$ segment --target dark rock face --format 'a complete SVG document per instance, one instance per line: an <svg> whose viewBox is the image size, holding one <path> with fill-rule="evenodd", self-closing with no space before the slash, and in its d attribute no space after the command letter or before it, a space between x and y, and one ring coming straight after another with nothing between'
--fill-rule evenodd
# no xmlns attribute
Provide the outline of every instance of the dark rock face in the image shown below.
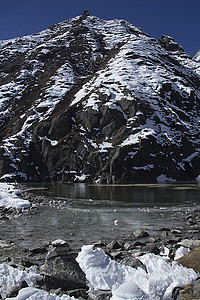
<svg viewBox="0 0 200 300"><path fill-rule="evenodd" d="M44 281L45 285L48 290L60 288L65 291L69 290L82 289L86 289L86 280L85 275L80 268L76 261L77 253L71 252L68 244L64 241L58 241L53 242L49 247L48 252L46 255L44 265L40 266L41 271L44 277Z"/></svg>
<svg viewBox="0 0 200 300"><path fill-rule="evenodd" d="M172 37L168 36L165 36L163 34L159 40L160 42L167 50L172 51L184 51L182 47L177 43L176 43Z"/></svg>
<svg viewBox="0 0 200 300"><path fill-rule="evenodd" d="M83 273L78 264L75 260L77 254L73 255L74 254L68 254L68 255L56 257L50 259L45 262L44 271L43 276L44 274L44 277L45 285L48 290L53 289L51 288L56 289L60 287L65 291L74 289L85 288L86 290L86 281L84 273Z"/></svg>
<svg viewBox="0 0 200 300"><path fill-rule="evenodd" d="M119 20L105 21L89 15L87 10L82 16L51 26L41 33L0 43L0 97L2 101L0 109L0 179L5 180L42 181L46 180L72 182L99 182L112 183L151 182L171 180L195 180L199 173L200 156L199 149L200 69L198 55L192 60L171 37L163 36L157 41L127 22Z"/></svg>

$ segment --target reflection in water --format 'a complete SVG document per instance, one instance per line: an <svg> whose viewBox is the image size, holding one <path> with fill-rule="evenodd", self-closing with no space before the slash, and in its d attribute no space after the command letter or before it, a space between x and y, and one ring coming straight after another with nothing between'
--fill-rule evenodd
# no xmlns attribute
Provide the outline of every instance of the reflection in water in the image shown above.
<svg viewBox="0 0 200 300"><path fill-rule="evenodd" d="M155 227L172 227L180 224L180 219L184 216L186 211L194 210L200 207L200 185L196 184L129 185L100 185L72 184L35 184L35 193L38 195L45 195L53 198L49 204L43 204L35 215L24 214L9 221L6 221L5 225L1 227L0 231L2 239L11 239L20 241L21 245L28 246L38 245L44 242L59 238L67 240L71 244L76 245L80 247L83 243L91 243L98 240L108 238L109 240L129 234L139 228L147 228L152 231ZM42 186L46 187L46 190L37 189Z"/></svg>

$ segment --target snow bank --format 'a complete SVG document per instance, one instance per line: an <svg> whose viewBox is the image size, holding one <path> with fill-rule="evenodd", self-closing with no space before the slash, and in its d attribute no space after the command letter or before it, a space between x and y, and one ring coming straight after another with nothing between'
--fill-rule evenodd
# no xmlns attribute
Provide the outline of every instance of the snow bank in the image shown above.
<svg viewBox="0 0 200 300"><path fill-rule="evenodd" d="M23 281L27 281L26 282L29 286L33 286L36 282L37 280L41 279L41 276L37 274L31 269L27 271L23 271L16 268L14 268L6 264L0 264L0 294L3 299L13 290L13 288L18 286L20 287Z"/></svg>
<svg viewBox="0 0 200 300"><path fill-rule="evenodd" d="M33 300L73 300L76 298L72 297L67 296L69 295L64 295L60 297L54 294L49 294L48 292L35 288L34 287L34 286L38 280L42 279L41 275L35 273L33 269L19 270L18 268L14 268L6 264L0 264L0 295L2 299L7 299L24 300L28 299ZM23 281L27 281L26 282L28 286L29 287L21 289L16 297L10 298L6 298L13 289L17 287L20 287Z"/></svg>
<svg viewBox="0 0 200 300"><path fill-rule="evenodd" d="M50 294L46 292L36 288L28 287L27 288L21 289L19 292L18 296L12 298L8 298L8 300L29 300L27 299L34 300L71 300L76 299L73 297L71 297L67 295L64 295L60 297L54 294Z"/></svg>
<svg viewBox="0 0 200 300"><path fill-rule="evenodd" d="M12 207L17 209L21 209L30 207L30 203L29 201L20 199L17 195L18 194L21 192L15 188L14 185L9 184L5 183L0 183L0 207L2 206L8 208Z"/></svg>
<svg viewBox="0 0 200 300"><path fill-rule="evenodd" d="M169 260L160 256L152 254L146 254L140 258L141 262L146 266L147 272L140 267L137 269L117 263L104 253L102 249L98 248L94 250L92 245L87 246L83 246L81 251L77 257L77 261L84 272L90 284L91 288L95 289L108 290L112 290L112 300L138 299L142 300L143 299L171 299L171 295L172 291L175 286L182 286L194 280L198 277L197 273L191 269L184 268L176 262L169 263Z"/></svg>

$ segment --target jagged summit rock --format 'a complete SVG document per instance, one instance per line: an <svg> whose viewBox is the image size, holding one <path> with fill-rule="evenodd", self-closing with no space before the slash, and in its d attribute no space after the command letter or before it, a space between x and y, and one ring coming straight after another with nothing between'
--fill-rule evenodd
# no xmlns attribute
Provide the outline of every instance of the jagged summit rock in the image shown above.
<svg viewBox="0 0 200 300"><path fill-rule="evenodd" d="M200 49L193 58L195 61L200 62Z"/></svg>
<svg viewBox="0 0 200 300"><path fill-rule="evenodd" d="M167 49L165 50L174 51L179 51L184 52L183 48L176 42L173 40L175 39L169 36L162 35L159 40L162 45Z"/></svg>
<svg viewBox="0 0 200 300"><path fill-rule="evenodd" d="M140 29L123 20L103 20L91 15L86 11L82 15L54 25L39 33L24 37L0 42L0 180L45 181L43 180L78 182L152 182L170 180L194 180L200 173L200 132L199 128L200 102L200 63L188 55L172 38L163 36L158 42Z"/></svg>
<svg viewBox="0 0 200 300"><path fill-rule="evenodd" d="M82 18L86 17L90 16L90 14L88 10L86 9L83 13L82 17L84 17Z"/></svg>

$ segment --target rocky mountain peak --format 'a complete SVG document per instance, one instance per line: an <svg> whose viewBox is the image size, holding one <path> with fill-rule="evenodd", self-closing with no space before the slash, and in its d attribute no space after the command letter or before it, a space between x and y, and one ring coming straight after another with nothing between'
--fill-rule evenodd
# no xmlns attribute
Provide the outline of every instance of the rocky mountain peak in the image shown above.
<svg viewBox="0 0 200 300"><path fill-rule="evenodd" d="M175 39L169 36L162 35L159 40L160 43L164 46L166 50L173 51L179 51L184 52L183 48L176 42L173 40Z"/></svg>
<svg viewBox="0 0 200 300"><path fill-rule="evenodd" d="M123 20L103 20L94 16L85 11L82 15L54 25L39 33L6 41L0 43L0 155L0 180L13 180L42 181L47 180L76 182L80 181L93 182L153 182L167 180L194 180L199 174L199 151L200 66L198 61L193 59L170 37L163 36L157 41L138 28Z"/></svg>
<svg viewBox="0 0 200 300"><path fill-rule="evenodd" d="M200 49L193 58L195 61L200 62Z"/></svg>
<svg viewBox="0 0 200 300"><path fill-rule="evenodd" d="M85 18L87 17L90 16L90 14L88 10L87 9L83 12L82 17Z"/></svg>

